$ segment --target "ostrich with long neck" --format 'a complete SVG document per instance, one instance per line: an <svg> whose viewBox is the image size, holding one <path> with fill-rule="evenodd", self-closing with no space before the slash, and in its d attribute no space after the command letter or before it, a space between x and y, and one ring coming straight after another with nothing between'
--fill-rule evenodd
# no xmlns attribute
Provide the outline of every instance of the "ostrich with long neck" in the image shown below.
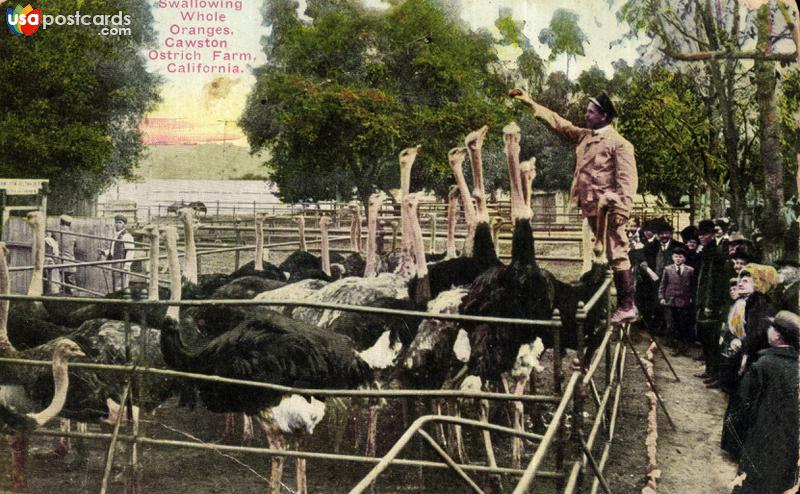
<svg viewBox="0 0 800 494"><path fill-rule="evenodd" d="M448 205L447 220L448 228L447 232L446 253L445 260L456 258L458 254L456 249L455 236L457 224L458 203L459 192L457 186L451 184L448 194Z"/></svg>
<svg viewBox="0 0 800 494"><path fill-rule="evenodd" d="M367 251L366 264L364 272L364 277L369 278L377 275L378 267L377 229L378 223L377 217L381 207L387 196L384 192L376 192L371 195L368 202L367 219L368 232L367 245Z"/></svg>
<svg viewBox="0 0 800 494"><path fill-rule="evenodd" d="M361 224L360 208L358 203L354 203L349 206L352 213L352 217L350 234L351 248L352 252L344 259L343 263L345 267L345 276L356 276L360 277L364 275L366 263L363 253L362 231Z"/></svg>
<svg viewBox="0 0 800 494"><path fill-rule="evenodd" d="M291 386L342 389L371 385L372 375L368 366L357 354L348 338L266 310L256 318L245 318L224 334L189 349L183 342L178 328L187 321L178 322L177 315L169 311L167 319L169 323L162 332L161 347L165 360L170 367L184 371ZM323 416L324 406L315 399L310 403L301 398L266 389L206 382L201 382L198 387L202 401L213 412L229 414L239 413L254 416L267 435L272 448L281 449L285 447L284 434L311 433ZM277 494L280 490L283 465L283 458L273 458L270 492ZM305 475L305 462L298 461L297 492L306 492ZM170 261L170 267L177 269L177 262Z"/></svg>
<svg viewBox="0 0 800 494"><path fill-rule="evenodd" d="M458 256L455 243L455 232L457 225L457 219L459 200L460 194L456 185L451 185L448 192L447 225L447 233L446 250L442 253L433 254L426 256L427 262L435 262L452 259Z"/></svg>
<svg viewBox="0 0 800 494"><path fill-rule="evenodd" d="M183 225L184 231L185 257L183 274L188 283L197 284L199 274L198 270L197 255L195 237L195 229L197 226L195 220L195 212L194 208L179 208L178 215Z"/></svg>
<svg viewBox="0 0 800 494"><path fill-rule="evenodd" d="M551 278L539 268L536 262L531 220L532 212L525 202L519 168L520 129L514 122L503 128L505 147L509 170L511 201L511 212L514 229L512 243L512 259L509 265L486 272L476 280L463 300L460 309L461 314L528 319L551 319L554 306L554 289ZM500 382L504 374L512 370L521 345L532 342L537 335L537 330L530 327L509 327L480 323L475 325L468 325L469 338L472 349L468 364L469 373L478 376L487 385ZM488 417L488 404L481 403L482 418ZM487 433L485 439L488 454L493 459L490 441ZM551 340L547 331L541 337L546 342Z"/></svg>
<svg viewBox="0 0 800 494"><path fill-rule="evenodd" d="M473 177L473 191L472 195L475 200L477 219L478 222L489 222L489 216L487 207L483 176L482 149L485 136L488 130L488 126L484 126L479 129L470 133L465 139L465 145L469 153Z"/></svg>
<svg viewBox="0 0 800 494"><path fill-rule="evenodd" d="M322 270L327 276L331 276L331 269L329 247L329 229L332 222L331 218L327 216L322 216L319 221L319 225L321 240L321 260Z"/></svg>
<svg viewBox="0 0 800 494"><path fill-rule="evenodd" d="M413 251L414 247L409 228L408 220L402 212L402 204L404 199L410 192L410 184L412 167L421 146L417 146L404 149L399 155L400 173L401 186L400 191L399 201L401 205L401 231L402 235L401 244L401 256L400 263L397 270L397 274L408 274L414 271L414 255Z"/></svg>
<svg viewBox="0 0 800 494"><path fill-rule="evenodd" d="M458 189L460 193L464 214L465 222L467 226L467 234L462 251L462 255L467 256L471 255L472 251L475 231L477 224L477 213L467 184L463 174L463 164L466 157L466 148L453 148L448 153L448 161Z"/></svg>

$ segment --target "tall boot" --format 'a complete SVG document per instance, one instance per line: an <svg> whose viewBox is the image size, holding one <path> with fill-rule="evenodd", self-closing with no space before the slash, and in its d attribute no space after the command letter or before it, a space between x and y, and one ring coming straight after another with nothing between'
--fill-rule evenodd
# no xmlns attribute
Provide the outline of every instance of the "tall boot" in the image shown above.
<svg viewBox="0 0 800 494"><path fill-rule="evenodd" d="M634 304L634 293L633 272L629 270L614 271L614 280L617 291L618 305L611 317L611 324L619 324L632 321L638 318L638 312Z"/></svg>

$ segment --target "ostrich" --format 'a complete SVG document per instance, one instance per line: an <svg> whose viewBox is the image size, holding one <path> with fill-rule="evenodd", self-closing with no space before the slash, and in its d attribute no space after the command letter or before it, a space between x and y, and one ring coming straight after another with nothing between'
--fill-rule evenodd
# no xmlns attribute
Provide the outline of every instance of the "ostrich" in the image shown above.
<svg viewBox="0 0 800 494"><path fill-rule="evenodd" d="M400 263L396 272L400 274L406 274L414 270L414 265L413 242L410 237L408 220L402 211L402 206L404 198L410 193L410 186L411 172L415 159L421 147L421 145L403 149L399 155L400 175L401 184L399 200L401 207L401 218L400 223L402 237L401 238L401 254Z"/></svg>
<svg viewBox="0 0 800 494"><path fill-rule="evenodd" d="M32 412L37 405L27 400L19 402L20 395L13 393L8 393L8 388L0 388L0 434L29 433L45 425L60 413L66 401L69 383L68 360L73 357L86 357L79 346L74 342L65 338L55 341L52 359L52 371L54 386L54 392L51 402L45 409L38 412Z"/></svg>
<svg viewBox="0 0 800 494"><path fill-rule="evenodd" d="M449 189L448 196L447 223L447 234L446 251L443 253L428 255L427 258L428 262L436 262L444 260L449 260L457 257L455 241L455 232L457 224L457 218L459 198L459 193L457 185L451 185Z"/></svg>
<svg viewBox="0 0 800 494"><path fill-rule="evenodd" d="M492 269L478 277L463 300L459 311L464 314L530 319L549 319L552 315L554 304L554 289L551 277L541 270L536 263L531 221L532 211L525 203L519 170L520 129L514 122L503 128L506 153L509 167L512 219L514 226L511 263L507 266ZM511 371L521 345L530 342L537 335L528 327L517 328L499 327L483 323L469 327L469 338L472 350L468 364L470 373L478 376L486 383L500 381L504 373ZM489 434L484 434L490 464L494 463ZM481 402L481 419L488 419L488 403Z"/></svg>
<svg viewBox="0 0 800 494"><path fill-rule="evenodd" d="M263 258L264 254L263 249L263 228L266 218L266 214L256 214L254 217L254 228L256 243L254 254L254 260L244 264L238 269L231 273L229 279L232 280L248 276L257 276L273 280L286 281L288 278L287 272L291 272L291 269L286 269L283 264L276 266L268 262L264 262Z"/></svg>
<svg viewBox="0 0 800 494"><path fill-rule="evenodd" d="M337 389L349 389L371 385L372 374L368 366L357 354L351 341L343 336L269 311L256 318L246 319L227 332L195 348L189 348L182 342L177 318L169 311L167 318L169 323L162 332L161 349L168 366L178 370L292 386ZM227 385L203 381L198 387L202 401L210 411L221 413L242 413L256 416L257 421L267 435L271 448L284 449L282 434L303 430L310 433L322 417L321 406L301 400L284 401L284 393L260 388ZM279 493L283 459L274 458L272 464L271 492ZM304 461L298 460L298 492L305 492ZM297 417L307 418L299 424L295 421L279 420L288 412Z"/></svg>
<svg viewBox="0 0 800 494"><path fill-rule="evenodd" d="M27 492L27 460L28 434L46 424L60 413L66 401L69 384L68 362L70 358L85 356L77 344L67 339L59 339L54 344L52 355L52 376L54 391L50 402L42 411L34 412L41 406L34 401L24 387L19 385L0 386L0 434L11 435L12 457L12 484L14 491Z"/></svg>
<svg viewBox="0 0 800 494"><path fill-rule="evenodd" d="M355 276L360 277L364 276L364 271L366 262L363 256L362 237L360 209L357 202L352 202L349 207L352 213L352 217L350 235L350 248L352 252L341 260L344 267L344 271L343 276Z"/></svg>

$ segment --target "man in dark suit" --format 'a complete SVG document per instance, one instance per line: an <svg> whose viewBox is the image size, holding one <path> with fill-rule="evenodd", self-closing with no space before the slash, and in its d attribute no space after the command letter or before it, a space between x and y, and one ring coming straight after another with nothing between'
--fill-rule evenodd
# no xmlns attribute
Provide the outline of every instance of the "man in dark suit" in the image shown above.
<svg viewBox="0 0 800 494"><path fill-rule="evenodd" d="M696 324L699 339L703 347L703 356L706 362L706 370L695 376L712 380L717 378L720 351L718 340L723 317L723 310L729 298L729 278L726 274L726 267L727 257L720 250L716 242L713 221L709 220L702 220L698 226L698 235L702 248L700 256L700 268L697 275L696 310L697 315Z"/></svg>
<svg viewBox="0 0 800 494"><path fill-rule="evenodd" d="M675 356L683 354L687 351L692 341L693 316L691 309L693 294L693 287L694 269L685 264L686 256L686 250L682 247L676 247L671 255L673 263L665 267L662 273L658 296L660 304L664 309L665 320L669 335L676 339L675 350L671 353Z"/></svg>

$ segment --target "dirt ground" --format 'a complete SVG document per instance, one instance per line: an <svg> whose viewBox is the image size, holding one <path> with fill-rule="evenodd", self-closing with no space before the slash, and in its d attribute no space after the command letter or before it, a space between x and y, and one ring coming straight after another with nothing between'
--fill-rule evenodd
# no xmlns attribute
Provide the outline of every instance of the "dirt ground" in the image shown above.
<svg viewBox="0 0 800 494"><path fill-rule="evenodd" d="M700 348L691 349L691 357L671 357L667 347L663 347L680 380L676 380L661 355L657 354L655 366L656 386L677 428L673 430L662 410L658 411L657 463L662 473L657 486L658 493L721 494L730 492L728 485L735 477L736 467L719 448L723 415L728 400L722 391L708 389L693 375L702 369L701 364L692 358L700 354ZM640 369L629 353L626 363L625 385L621 402L619 432L612 447L612 458L607 467L610 487L613 493L639 493L645 484L647 461L644 441L648 407L645 395L646 382ZM634 342L640 356L644 356L649 340L646 334L634 334Z"/></svg>

